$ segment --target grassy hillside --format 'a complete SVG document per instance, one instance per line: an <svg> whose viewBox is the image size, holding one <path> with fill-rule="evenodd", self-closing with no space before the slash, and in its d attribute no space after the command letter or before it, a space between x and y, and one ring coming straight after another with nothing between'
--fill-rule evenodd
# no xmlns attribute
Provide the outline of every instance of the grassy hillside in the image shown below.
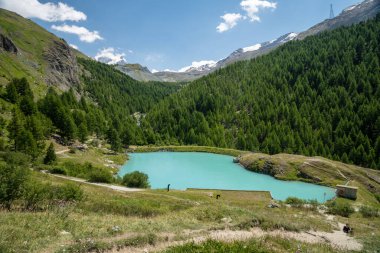
<svg viewBox="0 0 380 253"><path fill-rule="evenodd" d="M331 160L321 157L307 157L299 155L279 154L273 156L260 153L245 153L240 158L240 163L249 170L256 172L268 174L282 180L297 180L334 187L338 184L346 184L349 180L349 185L359 187L357 202L352 203L365 204L379 206L378 199L380 199L380 171L368 169Z"/></svg>
<svg viewBox="0 0 380 253"><path fill-rule="evenodd" d="M8 83L12 78L16 77L20 78L26 76L28 76L30 82L34 84L43 84L44 82L43 78L44 74L44 61L42 57L45 46L51 40L56 38L51 34L31 21L23 18L14 13L1 9L0 10L0 33L10 38L22 52L22 55L18 55L2 52L0 55L1 62L0 67L1 84L4 85Z"/></svg>
<svg viewBox="0 0 380 253"><path fill-rule="evenodd" d="M58 46L66 48L64 52L57 57L62 57L62 65L76 63L75 59L70 59L73 55L65 42L30 20L24 18L12 12L0 8L0 33L10 39L17 48L17 54L12 53L1 50L0 57L0 85L5 85L12 79L26 77L30 83L37 96L40 96L46 92L48 84L53 85L66 90L68 89L68 81L73 78L66 77L59 82L56 78L57 74L53 72L48 61L49 55L49 50ZM77 68L77 66L68 66L68 68ZM63 61L69 61L65 63Z"/></svg>
<svg viewBox="0 0 380 253"><path fill-rule="evenodd" d="M38 141L42 141L54 133L59 134L69 143L78 140L82 142L95 133L99 139L108 139L112 144L113 149L119 151L123 145L134 144L146 144L151 142L151 130L147 129L142 130L137 126L144 123L144 115L152 106L165 97L177 91L182 85L153 82L144 83L136 81L110 66L91 60L80 52L69 47L65 41L55 36L33 22L7 10L0 9L0 32L1 40L7 43L0 43L0 85L5 89L0 89L1 117L2 121L0 125L2 145L1 150L12 149L18 151L13 143L16 135L20 135L21 131L13 136L9 132L12 118L11 110L22 111L20 116L23 127L28 131L33 130L33 138ZM32 94L24 95L23 87L30 88ZM40 122L45 115L50 122ZM38 146L38 154L42 151L43 147ZM46 127L43 135L39 129ZM28 111L23 110L24 107L30 107Z"/></svg>

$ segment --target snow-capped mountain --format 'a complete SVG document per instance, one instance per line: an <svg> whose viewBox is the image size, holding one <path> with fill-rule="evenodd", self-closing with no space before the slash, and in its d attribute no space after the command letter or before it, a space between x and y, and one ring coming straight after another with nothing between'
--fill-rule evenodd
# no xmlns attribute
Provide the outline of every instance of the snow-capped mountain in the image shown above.
<svg viewBox="0 0 380 253"><path fill-rule="evenodd" d="M192 65L182 68L177 72L187 72L198 71L200 72L207 71L211 70L216 66L217 62L210 60L211 61L206 61L192 62Z"/></svg>
<svg viewBox="0 0 380 253"><path fill-rule="evenodd" d="M262 43L249 46L242 48L236 50L227 57L217 62L213 61L205 61L193 62L192 65L183 68L177 71L161 71L153 73L154 76L159 77L163 81L171 82L182 81L189 81L194 80L210 73L216 70L224 67L235 62L239 61L252 59L258 56L265 54L283 44L289 41L293 40L297 37L297 33L288 33L276 39Z"/></svg>
<svg viewBox="0 0 380 253"><path fill-rule="evenodd" d="M265 54L278 47L285 43L295 39L298 35L295 33L288 33L276 39L251 46L241 48L235 51L226 58L220 61L216 64L216 68L222 68L228 65L238 61L247 60L252 59L258 56Z"/></svg>
<svg viewBox="0 0 380 253"><path fill-rule="evenodd" d="M194 62L189 66L183 68L177 71L156 71L153 73L144 71L145 73L144 77L150 80L157 80L171 82L193 81L218 69L223 68L235 62L245 60L249 60L268 53L273 50L286 43L293 40L301 40L311 35L314 35L326 30L330 30L364 21L374 17L380 12L380 0L366 0L358 4L350 6L343 10L339 15L332 19L327 19L322 22L299 34L295 33L288 33L276 39L269 41L241 48L236 50L227 57L217 62L213 61L206 61ZM132 78L136 78L136 70L134 70ZM133 73L130 71L123 71L127 74Z"/></svg>

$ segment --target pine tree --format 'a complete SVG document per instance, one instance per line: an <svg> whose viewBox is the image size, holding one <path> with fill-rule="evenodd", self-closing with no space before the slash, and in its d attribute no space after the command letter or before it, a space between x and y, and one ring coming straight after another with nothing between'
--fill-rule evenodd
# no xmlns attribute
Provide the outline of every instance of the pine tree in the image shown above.
<svg viewBox="0 0 380 253"><path fill-rule="evenodd" d="M44 159L44 164L54 164L56 162L57 158L55 152L54 146L51 142L47 150L46 155Z"/></svg>
<svg viewBox="0 0 380 253"><path fill-rule="evenodd" d="M8 84L6 88L6 98L12 103L16 103L18 100L19 99L19 95L16 88L15 84L12 82Z"/></svg>
<svg viewBox="0 0 380 253"><path fill-rule="evenodd" d="M29 130L22 128L15 138L15 151L19 151L29 155L34 159L38 156L39 152L38 148L37 143L32 134Z"/></svg>
<svg viewBox="0 0 380 253"><path fill-rule="evenodd" d="M114 128L110 128L107 133L107 137L108 141L109 142L111 146L111 150L116 151L116 152L121 150L121 141L119 135L115 129Z"/></svg>
<svg viewBox="0 0 380 253"><path fill-rule="evenodd" d="M31 97L23 97L20 102L20 104L19 106L21 110L24 114L28 116L29 115L35 114L37 112L37 108L36 105Z"/></svg>
<svg viewBox="0 0 380 253"><path fill-rule="evenodd" d="M88 132L85 122L83 122L79 125L78 130L78 136L79 140L83 143L87 140Z"/></svg>

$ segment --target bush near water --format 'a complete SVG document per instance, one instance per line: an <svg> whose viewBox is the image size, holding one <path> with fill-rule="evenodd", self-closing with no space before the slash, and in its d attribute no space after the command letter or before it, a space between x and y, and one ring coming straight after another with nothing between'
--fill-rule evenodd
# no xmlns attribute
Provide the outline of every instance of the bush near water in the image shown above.
<svg viewBox="0 0 380 253"><path fill-rule="evenodd" d="M124 175L122 179L122 184L128 187L137 188L150 188L150 185L148 179L148 175L144 173L138 171L134 171L134 172Z"/></svg>

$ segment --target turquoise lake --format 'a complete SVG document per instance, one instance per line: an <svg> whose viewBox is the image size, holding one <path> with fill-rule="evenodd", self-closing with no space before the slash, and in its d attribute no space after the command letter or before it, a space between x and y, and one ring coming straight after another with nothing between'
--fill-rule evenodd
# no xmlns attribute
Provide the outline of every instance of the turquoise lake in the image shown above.
<svg viewBox="0 0 380 253"><path fill-rule="evenodd" d="M122 176L127 173L135 171L140 171L148 174L152 189L159 189L166 188L169 183L171 189L183 190L189 188L223 189L234 190L257 190L270 191L274 199L283 200L291 196L303 199L314 199L323 202L335 196L335 189L317 185L302 182L278 180L270 176L251 172L237 164L233 163L233 157L225 155L191 152L155 152L151 153L135 153L129 154L130 159L120 170L119 175Z"/></svg>

